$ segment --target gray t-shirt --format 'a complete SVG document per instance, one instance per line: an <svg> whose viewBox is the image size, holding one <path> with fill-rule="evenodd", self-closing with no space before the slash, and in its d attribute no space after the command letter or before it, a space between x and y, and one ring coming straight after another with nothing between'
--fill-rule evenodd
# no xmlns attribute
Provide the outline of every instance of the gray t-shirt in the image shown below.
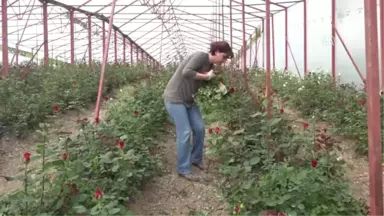
<svg viewBox="0 0 384 216"><path fill-rule="evenodd" d="M191 107L194 103L194 96L197 92L199 88L204 81L198 80L195 79L196 73L204 73L209 71L213 68L213 64L209 63L209 57L208 53L202 52L196 52L188 57L180 63L176 71L171 78L167 85L163 94L163 97L165 101L173 103L184 103L187 107Z"/></svg>

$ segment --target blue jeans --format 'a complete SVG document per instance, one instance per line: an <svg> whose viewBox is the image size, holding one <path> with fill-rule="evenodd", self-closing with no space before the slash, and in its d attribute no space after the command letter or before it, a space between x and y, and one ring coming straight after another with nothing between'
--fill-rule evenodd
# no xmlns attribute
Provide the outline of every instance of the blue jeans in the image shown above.
<svg viewBox="0 0 384 216"><path fill-rule="evenodd" d="M202 118L200 113L199 108L196 104L189 108L182 104L172 103L165 101L166 108L176 127L177 147L177 172L180 174L187 174L191 173L191 167L192 163L201 164L203 159L205 128L204 122ZM191 146L191 131L193 135L193 146Z"/></svg>

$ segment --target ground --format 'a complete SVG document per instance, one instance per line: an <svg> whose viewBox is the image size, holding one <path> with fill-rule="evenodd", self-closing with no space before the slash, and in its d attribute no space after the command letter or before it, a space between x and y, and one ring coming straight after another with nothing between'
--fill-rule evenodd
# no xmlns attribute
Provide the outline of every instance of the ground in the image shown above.
<svg viewBox="0 0 384 216"><path fill-rule="evenodd" d="M198 172L208 180L203 183L198 183L190 182L178 177L176 173L176 142L173 126L168 126L168 131L161 139L157 153L164 163L164 168L161 175L156 177L149 183L144 186L142 191L129 206L135 215L196 215L200 213L212 215L228 215L227 207L220 194L216 185L219 181L218 177L212 167L208 173L195 169L192 172ZM38 142L36 134L33 134L22 140L7 136L3 137L0 141L0 168L2 176L11 176L17 174L17 169L22 163L22 156L24 152L28 151L33 154L33 148ZM369 194L368 167L368 162L365 158L359 157L354 153L354 141L341 137L335 137L341 142L340 145L343 149L341 153L342 158L346 161L349 168L348 174L353 184L354 191L357 197L368 200ZM77 131L76 119L86 117L93 120L93 105L82 112L69 111L57 118L49 119L52 125L49 132L49 137L52 142L61 136L76 135ZM21 186L23 183L14 181L8 182L2 177L0 180L0 195L9 192ZM302 121L296 112L286 109L285 112L298 121ZM105 115L105 108L101 107L100 118L103 119ZM319 123L317 127L328 126L324 123Z"/></svg>
<svg viewBox="0 0 384 216"><path fill-rule="evenodd" d="M219 180L215 174L214 170L211 167L208 172L203 172L193 166L193 172L204 176L205 182L201 183L191 182L178 177L175 171L176 169L176 139L173 126L168 126L168 132L160 143L158 155L163 159L164 169L160 177L154 178L151 183L147 184L143 189L142 194L138 196L134 202L130 207L135 215L195 215L198 213L207 213L210 215L228 215L227 212L225 203L221 198L219 191L215 184L217 184Z"/></svg>

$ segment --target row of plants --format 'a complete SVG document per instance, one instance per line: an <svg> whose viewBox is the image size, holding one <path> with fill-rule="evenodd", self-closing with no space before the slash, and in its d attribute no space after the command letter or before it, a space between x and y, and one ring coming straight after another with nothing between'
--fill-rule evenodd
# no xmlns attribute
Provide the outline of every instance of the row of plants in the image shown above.
<svg viewBox="0 0 384 216"><path fill-rule="evenodd" d="M337 78L335 86L330 74L322 71L309 73L303 80L289 72L279 71L273 71L271 74L271 80L272 88L277 91L281 100L279 105L282 109L288 106L299 112L303 118L309 119L311 118L330 123L330 132L339 135L351 138L356 140L356 151L358 154L367 155L368 151L367 115L366 102L366 95L364 88L360 88L356 84L341 83L340 77ZM265 73L259 70L251 72L250 81L253 85L258 87L255 91L264 91L265 87L264 81L265 79ZM383 107L383 91L380 91L381 103Z"/></svg>
<svg viewBox="0 0 384 216"><path fill-rule="evenodd" d="M59 143L50 143L44 142L36 148L36 155L26 152L24 156L25 166L21 175L13 177L7 177L7 180L20 180L24 181L24 187L0 198L0 215L8 216L19 215L132 215L127 207L144 183L158 173L161 167L161 163L153 154L156 147L158 135L163 131L166 120L166 114L161 94L166 82L164 73L160 73L151 77L149 85L146 80L139 83L136 89L130 85L122 89L116 102L107 104L107 116L105 121L98 119L78 119L80 132L76 137L68 138ZM43 140L46 140L46 132L49 125L40 124L40 130ZM35 160L38 165L30 163Z"/></svg>
<svg viewBox="0 0 384 216"><path fill-rule="evenodd" d="M280 108L273 106L270 118L265 111L267 103L262 92L258 95L258 100L240 87L244 86L234 81L243 79L238 77L228 82L225 74L220 81L227 87L228 91L221 91L216 81L200 90L197 98L207 125L220 125L215 128L209 128L207 138L208 150L205 155L209 160L218 162L220 175L223 179L221 186L222 191L226 199L233 207L233 215L287 215L291 216L300 215L367 215L368 211L365 201L354 198L350 186L350 182L345 175L346 171L343 160L339 158L333 147L320 148L315 141L315 127L314 122L302 122L299 131L293 127L297 123ZM277 103L280 92L274 91L272 104Z"/></svg>
<svg viewBox="0 0 384 216"><path fill-rule="evenodd" d="M34 129L50 115L58 111L64 111L68 109L82 109L91 102L96 101L101 68L100 64L95 64L92 70L83 64L73 65L63 65L55 67L20 67L12 69L9 74L5 79L0 79L0 97L3 101L0 105L0 134L7 132L20 136L24 136L30 131ZM103 97L107 98L112 89L116 88L126 83L134 80L139 76L146 75L148 70L145 69L144 65L140 64L131 67L122 65L108 65L106 69Z"/></svg>

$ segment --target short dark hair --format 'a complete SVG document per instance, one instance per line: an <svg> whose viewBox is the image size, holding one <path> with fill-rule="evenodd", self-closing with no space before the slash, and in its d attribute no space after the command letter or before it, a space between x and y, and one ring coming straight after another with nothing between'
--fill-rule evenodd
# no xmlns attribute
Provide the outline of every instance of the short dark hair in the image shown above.
<svg viewBox="0 0 384 216"><path fill-rule="evenodd" d="M217 50L218 51L222 53L226 53L228 56L228 58L233 58L233 53L232 49L228 43L229 42L223 41L215 41L217 42L212 42L210 45L210 52L213 56Z"/></svg>

